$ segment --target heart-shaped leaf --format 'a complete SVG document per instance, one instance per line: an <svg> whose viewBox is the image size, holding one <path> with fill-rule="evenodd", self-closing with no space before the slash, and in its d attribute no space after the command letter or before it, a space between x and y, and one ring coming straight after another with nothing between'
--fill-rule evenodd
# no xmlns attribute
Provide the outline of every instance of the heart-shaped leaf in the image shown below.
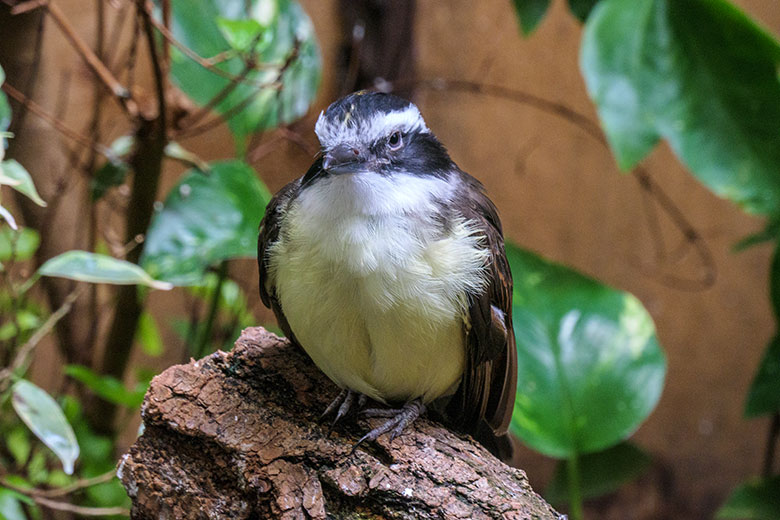
<svg viewBox="0 0 780 520"><path fill-rule="evenodd" d="M780 44L734 6L724 0L602 0L589 16L583 37L580 63L589 94L595 103L609 142L622 169L630 169L650 151L660 138L664 138L689 169L713 192L735 202L750 212L776 214L780 211L780 83L777 72L780 61Z"/></svg>
<svg viewBox="0 0 780 520"><path fill-rule="evenodd" d="M62 463L64 471L68 474L73 474L74 464L79 454L79 447L72 429L59 406L49 394L29 381L21 379L12 386L12 405L19 416L35 435L56 454Z"/></svg>
<svg viewBox="0 0 780 520"><path fill-rule="evenodd" d="M92 283L101 283L119 285L143 285L162 290L170 290L173 286L166 282L155 280L139 266L127 261L100 254L83 251L73 250L61 254L48 260L39 269L40 275L65 278Z"/></svg>
<svg viewBox="0 0 780 520"><path fill-rule="evenodd" d="M639 301L628 293L612 289L569 269L543 260L534 254L508 244L507 253L514 280L513 318L518 350L518 388L511 428L524 442L544 454L561 458L603 450L628 437L650 413L659 399L663 385L666 365L664 355L657 342L652 320Z"/></svg>
<svg viewBox="0 0 780 520"><path fill-rule="evenodd" d="M210 164L210 171L207 175L195 169L188 171L169 194L164 203L162 210L154 216L147 234L141 265L153 276L177 285L200 285L207 268L229 258L256 257L258 226L270 197L268 190L260 181L252 167L241 161L225 161Z"/></svg>

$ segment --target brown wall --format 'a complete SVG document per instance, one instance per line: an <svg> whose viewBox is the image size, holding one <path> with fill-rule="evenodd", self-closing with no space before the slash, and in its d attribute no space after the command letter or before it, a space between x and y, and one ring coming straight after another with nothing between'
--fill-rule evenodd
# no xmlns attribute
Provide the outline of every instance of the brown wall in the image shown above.
<svg viewBox="0 0 780 520"><path fill-rule="evenodd" d="M686 290L663 281L656 273L674 273L694 279L702 275L702 263L691 253L678 262L657 260L643 194L634 178L619 173L609 152L571 123L528 106L473 93L420 90L415 98L434 133L445 143L460 166L482 180L501 211L507 236L516 242L638 296L653 315L670 365L661 403L634 438L671 469L673 492L681 497L692 518L708 517L735 484L759 470L766 427L765 420L745 420L742 416L744 397L765 345L774 329L766 292L770 248L764 245L736 255L730 248L738 239L761 228L762 220L749 217L703 188L662 144L643 164L700 235L714 259L716 280L704 290ZM420 0L417 18L417 69L421 78L440 77L506 86L564 104L596 120L576 64L581 27L569 16L562 1L555 1L550 15L531 38L521 39L510 1L477 2ZM297 127L313 142L313 117L333 99L337 33L337 0L302 0L313 20L325 54L324 85L313 112ZM312 158L287 143L254 165L273 191L305 171ZM227 157L234 152L228 133L223 128L211 135L182 143L208 159ZM775 0L743 0L737 1L776 35L780 32L780 11ZM526 451L520 459L535 486L542 487L550 473L550 465ZM59 81L56 71L70 68L84 82L84 68L63 45L58 59L49 61L49 79ZM667 217L659 217L666 248L673 249L683 240L680 232ZM161 318L181 305L175 295L155 294L152 300ZM250 261L238 269L252 295L257 279ZM91 8L91 3L60 1L75 16ZM173 170L162 184L165 191L176 181ZM54 36L46 42L51 47L62 46ZM70 108L68 118L77 119L79 110ZM88 35L91 29L85 20L79 27ZM39 359L51 358L51 352L43 350ZM41 375L51 369L38 368Z"/></svg>

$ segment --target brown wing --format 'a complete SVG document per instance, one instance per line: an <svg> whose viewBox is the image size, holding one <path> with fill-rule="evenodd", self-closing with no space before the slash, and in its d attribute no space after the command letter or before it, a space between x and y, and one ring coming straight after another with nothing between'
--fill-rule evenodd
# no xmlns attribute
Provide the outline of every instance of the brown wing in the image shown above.
<svg viewBox="0 0 780 520"><path fill-rule="evenodd" d="M495 206L485 194L480 183L464 173L462 178L472 189L465 191L472 194L461 210L467 219L475 222L483 232L490 254L486 267L489 278L488 288L480 294L469 294L469 306L466 366L460 386L448 409L448 414L461 429L473 434L484 432L486 424L496 436L506 433L513 411L516 391L517 369L517 356L512 321L512 279L505 252L501 226Z"/></svg>
<svg viewBox="0 0 780 520"><path fill-rule="evenodd" d="M258 243L259 290L261 299L264 305L273 311L279 326L285 334L292 342L297 344L295 337L283 312L279 301L276 296L275 289L269 278L269 266L270 262L269 253L270 246L277 241L279 237L282 215L290 201L299 190L301 182L300 178L284 186L269 202L266 208L265 214L260 224Z"/></svg>

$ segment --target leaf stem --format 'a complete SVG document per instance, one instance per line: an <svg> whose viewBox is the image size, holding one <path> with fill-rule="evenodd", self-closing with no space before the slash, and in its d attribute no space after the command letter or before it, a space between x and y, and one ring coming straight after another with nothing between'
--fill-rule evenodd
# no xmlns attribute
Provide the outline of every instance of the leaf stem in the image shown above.
<svg viewBox="0 0 780 520"><path fill-rule="evenodd" d="M569 511L571 520L583 520L583 508L581 486L581 479L579 461L579 455L575 452L568 458L567 471L568 469Z"/></svg>
<svg viewBox="0 0 780 520"><path fill-rule="evenodd" d="M221 261L219 268L217 281L209 303L208 313L204 327L202 329L195 351L196 360L202 358L206 353L217 313L218 309L222 286L227 276L227 261Z"/></svg>

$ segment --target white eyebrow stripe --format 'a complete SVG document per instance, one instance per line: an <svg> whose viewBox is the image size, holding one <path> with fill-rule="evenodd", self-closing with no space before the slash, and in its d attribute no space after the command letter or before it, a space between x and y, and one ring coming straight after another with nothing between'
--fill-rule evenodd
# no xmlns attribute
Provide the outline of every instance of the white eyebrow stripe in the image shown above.
<svg viewBox="0 0 780 520"><path fill-rule="evenodd" d="M429 131L418 109L413 105L409 105L406 109L382 114L382 113L374 115L363 130L365 138L368 142L375 142L380 139L389 135L396 130L405 133L417 130L422 133L427 133Z"/></svg>
<svg viewBox="0 0 780 520"><path fill-rule="evenodd" d="M416 106L411 104L404 109L385 113L378 113L366 121L360 121L356 124L343 124L338 121L335 125L326 119L324 112L321 113L315 126L315 131L323 148L327 149L341 143L373 143L397 130L406 133L414 131L425 133L430 132Z"/></svg>

